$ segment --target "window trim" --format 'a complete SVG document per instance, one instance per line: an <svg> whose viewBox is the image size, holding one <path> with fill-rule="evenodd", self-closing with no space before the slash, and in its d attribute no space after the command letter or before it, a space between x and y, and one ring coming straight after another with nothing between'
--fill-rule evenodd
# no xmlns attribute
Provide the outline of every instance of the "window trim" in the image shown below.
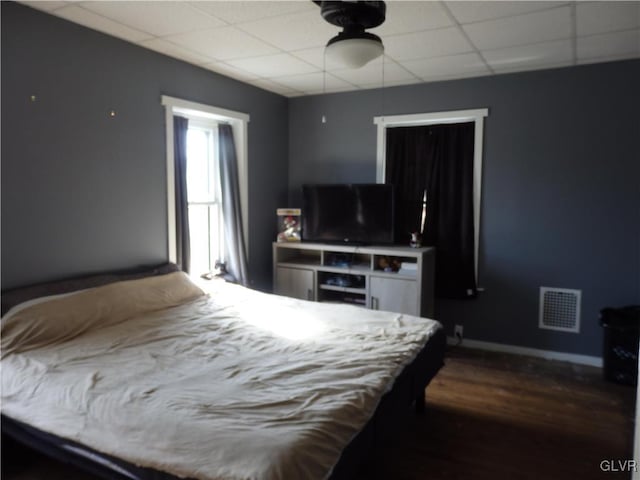
<svg viewBox="0 0 640 480"><path fill-rule="evenodd" d="M467 123L471 121L475 122L473 188L474 210L474 222L475 272L476 284L478 284L478 262L482 179L483 142L484 134L484 118L489 115L489 108L450 111L374 117L373 123L377 126L377 148L376 183L384 183L386 170L386 128L443 124ZM479 286L478 290L482 290Z"/></svg>
<svg viewBox="0 0 640 480"><path fill-rule="evenodd" d="M249 215L248 196L248 124L250 120L249 114L234 111L164 95L161 95L161 103L165 108L166 150L167 196L167 215L168 237L167 249L169 261L175 263L177 258L176 243L175 184L174 137L173 116L177 114L192 118L230 124L233 131L238 163L238 170L241 210L243 222L243 234L248 258L249 250L248 219Z"/></svg>

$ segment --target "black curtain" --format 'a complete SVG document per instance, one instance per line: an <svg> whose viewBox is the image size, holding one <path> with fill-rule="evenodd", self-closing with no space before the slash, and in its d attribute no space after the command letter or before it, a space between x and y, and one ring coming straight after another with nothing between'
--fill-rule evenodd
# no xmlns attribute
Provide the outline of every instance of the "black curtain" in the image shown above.
<svg viewBox="0 0 640 480"><path fill-rule="evenodd" d="M411 233L421 231L422 200L427 183L427 172L428 166L425 153L428 148L428 127L417 126L419 127L409 127L387 128L386 151L386 176L385 183L394 185L396 210L395 215L395 227L394 238L396 243L408 246Z"/></svg>
<svg viewBox="0 0 640 480"><path fill-rule="evenodd" d="M188 273L190 265L190 243L188 209L188 200L186 176L187 168L187 140L188 119L174 115L174 162L175 196L176 256L176 262L179 268Z"/></svg>
<svg viewBox="0 0 640 480"><path fill-rule="evenodd" d="M420 232L423 194L427 191L426 223L422 232L424 246L436 246L436 296L443 298L467 298L476 296L473 203L474 122L468 123L410 127L387 128L386 182L395 185L397 213L396 242L407 245L410 232Z"/></svg>
<svg viewBox="0 0 640 480"><path fill-rule="evenodd" d="M240 201L237 159L232 127L227 124L219 124L219 154L223 211L227 269L236 282L246 286L248 281L247 272L246 250L244 240Z"/></svg>

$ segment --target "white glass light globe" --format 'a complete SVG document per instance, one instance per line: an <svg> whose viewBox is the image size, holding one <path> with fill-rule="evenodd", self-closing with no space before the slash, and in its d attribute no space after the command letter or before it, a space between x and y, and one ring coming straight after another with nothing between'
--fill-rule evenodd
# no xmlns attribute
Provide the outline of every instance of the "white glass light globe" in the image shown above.
<svg viewBox="0 0 640 480"><path fill-rule="evenodd" d="M350 68L360 68L372 60L378 57L384 53L384 48L381 42L365 38L354 38L336 41L326 46L325 53L332 61Z"/></svg>

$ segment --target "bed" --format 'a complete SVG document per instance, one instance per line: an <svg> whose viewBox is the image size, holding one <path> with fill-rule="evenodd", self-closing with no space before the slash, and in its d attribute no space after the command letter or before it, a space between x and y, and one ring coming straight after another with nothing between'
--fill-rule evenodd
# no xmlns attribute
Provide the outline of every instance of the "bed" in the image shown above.
<svg viewBox="0 0 640 480"><path fill-rule="evenodd" d="M299 479L350 478L413 405L423 407L425 386L441 367L445 343L441 325L433 320L368 310L356 306L320 304L262 293L216 280L197 284L170 265L151 269L58 282L44 288L20 289L3 295L3 309L11 307L2 319L2 433L48 454L77 464L103 478L231 480L236 479Z"/></svg>

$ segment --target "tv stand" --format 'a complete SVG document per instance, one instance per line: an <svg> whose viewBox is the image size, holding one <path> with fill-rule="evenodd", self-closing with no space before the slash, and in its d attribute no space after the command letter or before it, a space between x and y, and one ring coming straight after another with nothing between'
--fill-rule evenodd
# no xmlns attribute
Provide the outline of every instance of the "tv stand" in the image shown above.
<svg viewBox="0 0 640 480"><path fill-rule="evenodd" d="M320 243L323 245L334 246L334 245L345 246L349 246L360 247L367 246L371 245L363 241L349 241L331 240L333 241L328 241Z"/></svg>
<svg viewBox="0 0 640 480"><path fill-rule="evenodd" d="M416 248L392 246L361 246L298 242L284 243L273 242L273 271L274 293L312 301L349 303L375 309L433 318L434 314L434 271L435 249L430 247Z"/></svg>

